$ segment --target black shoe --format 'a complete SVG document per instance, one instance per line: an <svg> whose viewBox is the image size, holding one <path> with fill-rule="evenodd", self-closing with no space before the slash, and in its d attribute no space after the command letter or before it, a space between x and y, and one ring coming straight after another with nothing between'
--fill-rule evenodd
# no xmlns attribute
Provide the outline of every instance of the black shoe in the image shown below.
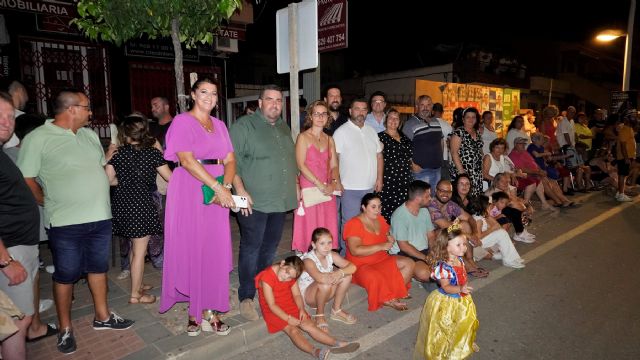
<svg viewBox="0 0 640 360"><path fill-rule="evenodd" d="M57 349L62 353L67 354L71 354L75 352L77 348L76 343L72 330L69 328L65 328L58 334L57 341Z"/></svg>
<svg viewBox="0 0 640 360"><path fill-rule="evenodd" d="M569 190L565 192L563 190L563 194L566 196L571 196L575 195L574 191L570 189Z"/></svg>
<svg viewBox="0 0 640 360"><path fill-rule="evenodd" d="M104 321L100 321L95 319L93 321L93 330L104 330L108 329L117 330L124 330L130 328L134 324L133 320L124 319L112 312L108 320Z"/></svg>

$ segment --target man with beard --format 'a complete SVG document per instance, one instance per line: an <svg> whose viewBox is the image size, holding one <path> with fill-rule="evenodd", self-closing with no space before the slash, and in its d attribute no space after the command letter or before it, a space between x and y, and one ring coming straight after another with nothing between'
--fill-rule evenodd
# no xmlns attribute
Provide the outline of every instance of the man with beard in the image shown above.
<svg viewBox="0 0 640 360"><path fill-rule="evenodd" d="M233 184L236 194L247 198L249 206L237 216L241 235L238 262L240 313L245 319L252 321L259 319L253 300L256 292L254 277L273 262L282 235L286 212L297 206L296 189L296 178L298 171L295 156L295 150L290 129L281 117L283 98L281 89L274 85L266 85L259 96L257 112L242 117L235 122L229 131L236 157L237 171Z"/></svg>
<svg viewBox="0 0 640 360"><path fill-rule="evenodd" d="M446 146L442 128L437 118L432 116L432 111L433 103L431 97L427 95L422 95L417 99L416 106L416 112L405 124L403 128L403 132L413 143L413 150L412 169L415 179L424 181L432 186L432 194L435 186L441 178L441 170L443 155L443 150Z"/></svg>
<svg viewBox="0 0 640 360"><path fill-rule="evenodd" d="M363 99L354 99L349 110L350 120L335 131L334 139L339 159L339 166L340 176L344 189L340 202L340 232L345 223L360 212L360 203L363 196L373 191L378 192L382 190L383 180L383 160L382 151L383 147L374 129L369 126L365 126L365 117L367 113L367 102ZM344 240L340 235L341 254L345 255L346 249Z"/></svg>
<svg viewBox="0 0 640 360"><path fill-rule="evenodd" d="M158 121L149 121L149 129L151 134L159 141L163 148L165 147L165 139L166 133L173 119L173 117L170 112L170 108L168 99L164 97L154 97L151 101L151 109L153 116Z"/></svg>
<svg viewBox="0 0 640 360"><path fill-rule="evenodd" d="M337 85L331 84L333 85L328 85L325 89L323 97L324 101L328 104L330 113L332 120L330 124L330 128L325 130L328 135L332 136L337 129L348 121L349 119L347 116L340 112L340 108L342 103L341 89Z"/></svg>
<svg viewBox="0 0 640 360"><path fill-rule="evenodd" d="M463 232L467 235L470 244L467 247L467 252L464 259L466 269L470 275L480 278L488 276L488 272L485 269L478 267L473 258L473 248L479 244L476 230L476 222L470 214L464 210L457 204L451 200L453 188L452 183L448 180L440 180L437 184L435 194L435 198L432 198L428 205L428 209L431 217L431 221L435 227L435 231L442 229L448 228L454 221L458 220Z"/></svg>

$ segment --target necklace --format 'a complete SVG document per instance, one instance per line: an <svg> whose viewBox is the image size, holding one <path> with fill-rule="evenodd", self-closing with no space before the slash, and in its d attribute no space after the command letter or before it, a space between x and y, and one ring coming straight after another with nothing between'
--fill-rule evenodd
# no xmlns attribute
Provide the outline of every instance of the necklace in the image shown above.
<svg viewBox="0 0 640 360"><path fill-rule="evenodd" d="M318 135L316 135L312 132L310 130L309 134L312 139L317 143L317 147L321 147L320 146L322 143L322 132Z"/></svg>
<svg viewBox="0 0 640 360"><path fill-rule="evenodd" d="M213 129L211 121L209 120L206 125L203 123L198 119L197 119L201 126L205 131L209 133L213 132Z"/></svg>

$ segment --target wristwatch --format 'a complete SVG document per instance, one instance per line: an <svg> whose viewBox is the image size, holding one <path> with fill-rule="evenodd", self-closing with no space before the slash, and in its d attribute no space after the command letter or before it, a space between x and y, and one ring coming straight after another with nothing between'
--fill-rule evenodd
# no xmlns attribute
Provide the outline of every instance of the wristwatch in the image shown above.
<svg viewBox="0 0 640 360"><path fill-rule="evenodd" d="M226 183L228 184L225 184L222 186L228 189L231 190L233 186L232 185L231 183Z"/></svg>
<svg viewBox="0 0 640 360"><path fill-rule="evenodd" d="M3 269L9 266L14 260L14 258L10 256L8 260L2 261L0 261L0 269Z"/></svg>

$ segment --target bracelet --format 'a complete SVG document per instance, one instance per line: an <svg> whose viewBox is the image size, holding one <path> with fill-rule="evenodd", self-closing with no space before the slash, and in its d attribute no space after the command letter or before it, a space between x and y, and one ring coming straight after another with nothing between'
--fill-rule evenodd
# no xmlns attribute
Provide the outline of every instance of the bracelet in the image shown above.
<svg viewBox="0 0 640 360"><path fill-rule="evenodd" d="M14 259L11 255L8 260L1 262L0 263L0 269L3 269L9 266L14 260Z"/></svg>
<svg viewBox="0 0 640 360"><path fill-rule="evenodd" d="M345 276L345 274L343 270L341 269L338 270L340 271L342 275L341 279L343 279Z"/></svg>
<svg viewBox="0 0 640 360"><path fill-rule="evenodd" d="M223 187L227 189L231 190L233 186L231 183L226 183L228 184L223 184Z"/></svg>

